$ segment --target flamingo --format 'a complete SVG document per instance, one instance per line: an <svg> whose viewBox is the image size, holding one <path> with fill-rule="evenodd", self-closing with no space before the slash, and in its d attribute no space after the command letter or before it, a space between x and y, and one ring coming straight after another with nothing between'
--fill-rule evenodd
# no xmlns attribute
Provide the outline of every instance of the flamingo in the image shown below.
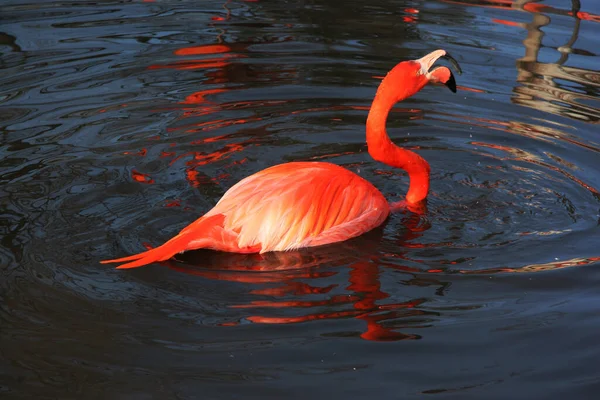
<svg viewBox="0 0 600 400"><path fill-rule="evenodd" d="M456 82L450 69L444 66L432 67L439 58L448 59L460 75L461 71L457 62L444 50L436 50L419 59L400 62L388 73L379 86L368 115L366 126L366 137L369 154L377 161L405 170L409 174L410 184L404 201L389 204L381 192L365 179L339 165L323 162L290 162L270 167L243 179L228 190L213 208L159 247L127 257L101 261L101 263L123 263L118 269L133 268L168 259L181 252L203 248L226 252L243 253L260 253L291 250L340 242L363 234L382 224L393 210L404 207L418 207L428 195L430 170L429 164L418 154L397 146L390 140L385 127L389 111L396 103L416 94L428 83L443 83L456 93Z"/></svg>

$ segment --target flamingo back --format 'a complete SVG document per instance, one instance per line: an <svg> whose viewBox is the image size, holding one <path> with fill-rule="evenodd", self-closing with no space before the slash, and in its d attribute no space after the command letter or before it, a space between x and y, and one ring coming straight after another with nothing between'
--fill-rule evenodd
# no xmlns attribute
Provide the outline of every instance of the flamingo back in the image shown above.
<svg viewBox="0 0 600 400"><path fill-rule="evenodd" d="M217 204L206 216L221 214L225 215L223 229L237 234L237 244L238 248L261 247L261 253L271 251L281 251L330 243L351 238L366 232L381 224L389 215L389 206L383 195L369 182L354 173L334 164L319 162L292 162L271 167L245 178L229 189Z"/></svg>

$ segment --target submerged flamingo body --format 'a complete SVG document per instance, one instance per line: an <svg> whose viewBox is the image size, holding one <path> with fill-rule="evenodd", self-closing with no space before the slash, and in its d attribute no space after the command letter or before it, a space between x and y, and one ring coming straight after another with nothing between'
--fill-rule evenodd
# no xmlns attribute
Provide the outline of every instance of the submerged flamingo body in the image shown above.
<svg viewBox="0 0 600 400"><path fill-rule="evenodd" d="M177 235L159 247L134 255L118 259L102 261L102 263L121 262L120 268L132 268L169 259L179 252L204 248L227 252L248 253L259 253L290 250L323 245L343 241L363 234L382 224L389 215L391 208L384 196L369 182L349 170L334 164L322 162L292 162L271 167L245 178L229 189L213 209L186 227ZM407 171L410 178L410 185L405 201L410 207L426 198L429 187L429 166L425 160L415 153L394 145L386 134L385 123L390 109L395 103L416 93L429 82L444 82L455 92L454 77L447 67L428 70L439 57L449 57L444 50L437 50L419 60L400 63L388 74L379 87L367 121L367 141L369 152L374 159Z"/></svg>

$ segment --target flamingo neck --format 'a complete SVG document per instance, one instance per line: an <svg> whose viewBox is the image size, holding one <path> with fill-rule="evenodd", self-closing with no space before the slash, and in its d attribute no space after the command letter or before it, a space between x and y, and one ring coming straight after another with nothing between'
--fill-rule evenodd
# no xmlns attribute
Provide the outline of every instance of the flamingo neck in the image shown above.
<svg viewBox="0 0 600 400"><path fill-rule="evenodd" d="M386 131L386 122L389 112L396 102L403 100L409 96L401 96L399 99L390 86L384 79L380 86L373 102L368 116L366 128L366 135L369 154L376 160L386 164L390 166L403 169L409 174L410 184L406 197L407 203L412 204L417 203L426 198L429 188L429 183L430 167L426 160L417 154L409 150L396 146L389 137Z"/></svg>

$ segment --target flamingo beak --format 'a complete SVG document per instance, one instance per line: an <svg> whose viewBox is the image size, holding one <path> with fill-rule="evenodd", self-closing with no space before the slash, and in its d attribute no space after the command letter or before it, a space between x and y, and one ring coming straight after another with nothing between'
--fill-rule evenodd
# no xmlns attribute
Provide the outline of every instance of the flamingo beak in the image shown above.
<svg viewBox="0 0 600 400"><path fill-rule="evenodd" d="M435 62L440 58L448 60L452 66L459 75L463 73L457 61L444 50L440 49L432 52L417 60L421 67L420 73L428 77L432 82L441 82L449 88L452 92L456 93L456 82L453 73L449 68L443 67L437 67L432 70L431 69ZM434 75L435 70L439 68L447 68L449 75L443 80L438 79L437 74Z"/></svg>

